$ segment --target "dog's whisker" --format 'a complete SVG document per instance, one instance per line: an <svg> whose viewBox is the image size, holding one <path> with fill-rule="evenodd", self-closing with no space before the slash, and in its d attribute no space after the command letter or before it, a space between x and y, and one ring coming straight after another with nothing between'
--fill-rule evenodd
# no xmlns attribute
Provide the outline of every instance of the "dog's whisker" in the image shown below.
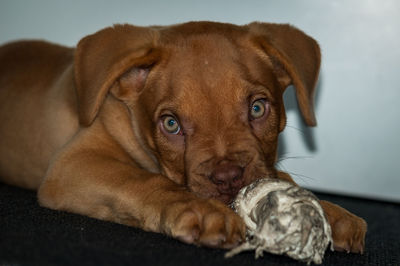
<svg viewBox="0 0 400 266"><path fill-rule="evenodd" d="M286 125L286 128L293 129L302 134L303 135L305 135L305 131L300 128L294 126L288 125Z"/></svg>
<svg viewBox="0 0 400 266"><path fill-rule="evenodd" d="M297 177L307 184L309 184L308 180L309 181L314 181L315 179L315 178L302 174L292 172L288 171L285 172L289 174L293 177Z"/></svg>
<svg viewBox="0 0 400 266"><path fill-rule="evenodd" d="M288 172L287 168L282 164L283 163L277 162L275 166L277 170L280 170L286 173L288 173Z"/></svg>
<svg viewBox="0 0 400 266"><path fill-rule="evenodd" d="M297 159L312 159L315 157L311 156L285 156L287 157L282 157L278 158L277 162L281 162L286 160Z"/></svg>

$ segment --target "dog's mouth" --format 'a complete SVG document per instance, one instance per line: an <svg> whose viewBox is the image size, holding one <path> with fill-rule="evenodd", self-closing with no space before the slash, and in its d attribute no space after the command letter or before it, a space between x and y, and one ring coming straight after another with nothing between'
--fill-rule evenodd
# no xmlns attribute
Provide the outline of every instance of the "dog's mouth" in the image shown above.
<svg viewBox="0 0 400 266"><path fill-rule="evenodd" d="M210 198L215 199L222 202L227 205L230 205L235 199L237 195L241 189L254 181L256 179L247 177L242 177L237 180L233 180L232 182L221 183L217 183L213 182L209 179L204 182L207 184L198 184L191 187L191 190L197 194L201 197L206 198Z"/></svg>
<svg viewBox="0 0 400 266"><path fill-rule="evenodd" d="M258 172L258 174L251 174L250 177L246 176L243 179L240 183L240 186L235 186L226 191L222 191L218 189L218 185L213 184L209 184L201 187L197 192L195 187L191 190L203 198L210 198L218 200L222 202L227 205L231 205L236 198L239 193L241 189L249 185L259 179L267 177L270 178L277 178L276 171L275 169L271 169L266 171Z"/></svg>
<svg viewBox="0 0 400 266"><path fill-rule="evenodd" d="M226 204L230 204L234 200L240 189L247 185L248 181L246 181L248 173L247 163L237 164L227 163L214 168L213 170L206 174L196 174L194 178L190 180L189 185L190 190L191 190L200 196L204 198L212 198L220 201Z"/></svg>
<svg viewBox="0 0 400 266"><path fill-rule="evenodd" d="M218 185L212 184L208 183L210 184L203 184L200 186L192 186L191 185L190 190L197 195L202 198L208 198L217 200L227 205L229 205L233 202L240 190L242 188L248 184L242 183L244 184L239 187L237 187L228 191L222 191L222 192L218 189Z"/></svg>
<svg viewBox="0 0 400 266"><path fill-rule="evenodd" d="M231 205L234 200L235 199L237 194L233 195L225 194L220 194L220 195L216 197L216 199L222 202L227 205Z"/></svg>
<svg viewBox="0 0 400 266"><path fill-rule="evenodd" d="M200 164L192 170L190 175L188 175L187 185L190 190L202 198L210 198L218 200L228 205L232 203L241 189L260 178L268 176L275 176L276 170L273 166L269 165L262 153L258 152L247 152L236 153L236 157L220 161L215 163L211 159Z"/></svg>

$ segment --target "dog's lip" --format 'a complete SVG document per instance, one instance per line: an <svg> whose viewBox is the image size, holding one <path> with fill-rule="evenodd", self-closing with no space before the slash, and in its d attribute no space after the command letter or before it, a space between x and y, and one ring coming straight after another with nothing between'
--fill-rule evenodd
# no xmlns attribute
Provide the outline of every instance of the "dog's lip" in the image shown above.
<svg viewBox="0 0 400 266"><path fill-rule="evenodd" d="M208 160L204 160L203 162L199 164L195 171L192 173L203 178L203 182L206 182L200 185L200 183L196 184L201 187L209 187L205 192L202 188L202 192L198 191L199 195L203 197L215 199L220 201L227 205L230 205L236 197L237 193L236 194L226 193L222 193L217 190L217 185L212 182L210 177L211 177L210 169L208 166L207 171L201 171L200 169L205 166L205 164L209 163L215 158L209 158ZM247 185L253 181L255 181L250 176L254 175L251 170L250 165L256 157L252 157L245 160L240 160L235 162L240 166L243 167L243 178L244 182L239 190Z"/></svg>
<svg viewBox="0 0 400 266"><path fill-rule="evenodd" d="M230 205L233 201L236 196L237 195L233 196L228 194L221 194L216 197L216 199L217 199L227 205Z"/></svg>
<svg viewBox="0 0 400 266"><path fill-rule="evenodd" d="M206 199L215 199L227 205L230 205L236 197L237 193L234 194L230 193L223 193L219 192L214 184L209 184L212 186L208 186L208 190L201 189L203 190L197 190L197 192L195 188L193 191L193 186L190 190L196 194L200 197ZM242 188L247 185L247 181L245 183L242 187ZM204 186L199 186L202 188L206 187L203 185Z"/></svg>
<svg viewBox="0 0 400 266"><path fill-rule="evenodd" d="M225 204L228 205L230 205L236 197L236 195L230 194L221 193L217 191L212 191L208 190L207 193L195 192L199 197L206 199L214 199L220 201Z"/></svg>

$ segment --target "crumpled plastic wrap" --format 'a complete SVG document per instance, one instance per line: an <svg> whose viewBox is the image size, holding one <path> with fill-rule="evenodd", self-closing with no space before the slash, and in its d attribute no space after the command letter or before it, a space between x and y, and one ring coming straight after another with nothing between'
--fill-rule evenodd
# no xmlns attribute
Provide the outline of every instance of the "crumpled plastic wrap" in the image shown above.
<svg viewBox="0 0 400 266"><path fill-rule="evenodd" d="M231 207L244 219L247 226L247 241L241 245L226 253L225 257L231 257L245 250L255 250L255 255L256 259L263 255L264 251L276 254L284 254L294 259L309 263L313 262L317 264L321 264L326 248L330 245L333 251L333 243L331 233L331 229L317 198L310 192L300 187L279 179L266 178L260 179L249 185L241 189Z"/></svg>

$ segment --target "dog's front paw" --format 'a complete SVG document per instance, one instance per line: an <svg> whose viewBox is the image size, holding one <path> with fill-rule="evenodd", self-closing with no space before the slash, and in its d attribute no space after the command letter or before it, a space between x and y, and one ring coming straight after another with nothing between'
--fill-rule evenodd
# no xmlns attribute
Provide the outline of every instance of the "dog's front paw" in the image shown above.
<svg viewBox="0 0 400 266"><path fill-rule="evenodd" d="M367 230L367 224L365 220L351 213L337 205L325 201L321 201L321 205L322 205L329 221L332 231L332 236L334 244L334 249L338 251L343 251L357 253L363 253L365 244L365 237Z"/></svg>
<svg viewBox="0 0 400 266"><path fill-rule="evenodd" d="M332 231L332 235L334 243L335 250L339 251L343 251L357 253L364 253L365 236L367 229L367 223L361 218L354 215L350 213L346 213L346 214L339 218L333 225Z"/></svg>
<svg viewBox="0 0 400 266"><path fill-rule="evenodd" d="M226 248L231 248L236 246L244 240L245 234L245 224L241 218L224 204L218 201L210 199L206 200L197 199L186 202L181 202L173 204L166 209L164 225L164 228L167 233L180 240L187 243L211 247Z"/></svg>

